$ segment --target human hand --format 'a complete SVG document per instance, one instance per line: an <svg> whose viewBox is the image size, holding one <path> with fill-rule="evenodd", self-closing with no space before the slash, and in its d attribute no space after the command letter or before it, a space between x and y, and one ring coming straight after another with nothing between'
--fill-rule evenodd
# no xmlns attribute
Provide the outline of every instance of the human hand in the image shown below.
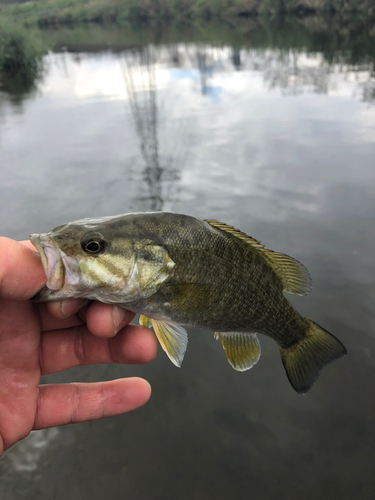
<svg viewBox="0 0 375 500"><path fill-rule="evenodd" d="M157 343L152 331L145 327L127 324L133 319L134 314L117 306L111 306L96 302L89 303L80 299L68 299L63 301L35 304L28 300L45 285L46 279L39 256L30 242L18 242L5 238L0 238L0 453L28 435L32 430L97 419L120 414L133 410L146 403L151 395L150 384L141 378L131 378L95 383L48 384L39 385L41 375L62 371L75 366L105 363L148 363L156 357Z"/></svg>

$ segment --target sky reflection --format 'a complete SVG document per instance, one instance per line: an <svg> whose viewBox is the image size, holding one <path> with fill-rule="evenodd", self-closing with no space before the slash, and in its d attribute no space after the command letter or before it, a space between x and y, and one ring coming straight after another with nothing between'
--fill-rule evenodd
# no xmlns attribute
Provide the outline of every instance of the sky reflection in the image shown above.
<svg viewBox="0 0 375 500"><path fill-rule="evenodd" d="M1 471L6 500L20 500L15 485L21 480L22 495L30 499L104 498L110 491L112 499L197 498L242 498L250 492L258 499L272 500L289 491L294 499L372 499L375 488L373 473L374 428L373 361L375 355L374 266L375 113L372 64L347 65L337 53L329 63L322 53L276 49L247 49L199 44L173 44L97 54L63 52L48 55L48 71L34 93L25 97L22 106L13 106L6 93L0 93L0 207L2 235L24 240L31 231L43 232L67 221L134 211L167 210L222 220L261 240L269 248L292 255L309 267L315 286L307 298L291 298L298 310L339 336L350 352L346 359L328 368L309 395L302 398L292 392L285 377L276 345L262 336L262 358L255 369L243 375L229 369L220 345L215 343L210 332L189 331L189 346L182 370L177 370L161 355L149 367L97 366L51 376L48 381L98 380L131 375L146 376L153 386L153 398L143 410L114 419L61 429L35 444L34 434L6 458L7 469ZM18 470L29 470L36 464L35 477L20 477ZM34 450L34 460L28 460L30 449ZM139 473L147 470L147 482ZM53 459L45 459L50 448Z"/></svg>

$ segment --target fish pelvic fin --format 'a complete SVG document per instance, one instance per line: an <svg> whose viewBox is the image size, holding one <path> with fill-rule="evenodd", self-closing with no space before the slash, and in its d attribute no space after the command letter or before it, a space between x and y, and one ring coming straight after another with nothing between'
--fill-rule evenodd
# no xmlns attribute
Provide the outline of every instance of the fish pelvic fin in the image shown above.
<svg viewBox="0 0 375 500"><path fill-rule="evenodd" d="M152 324L150 319L147 317L143 315L140 315L139 320L139 324L146 327L151 328L152 328Z"/></svg>
<svg viewBox="0 0 375 500"><path fill-rule="evenodd" d="M261 353L261 349L259 341L255 333L223 332L219 332L214 334L216 339L220 338L223 347L229 364L237 371L245 371L253 367L259 360Z"/></svg>
<svg viewBox="0 0 375 500"><path fill-rule="evenodd" d="M162 348L175 366L180 367L182 363L186 350L188 342L188 336L186 330L182 327L174 323L162 320L150 319L142 315L140 318L140 323L141 325L153 328L156 336Z"/></svg>
<svg viewBox="0 0 375 500"><path fill-rule="evenodd" d="M327 365L347 354L347 352L344 346L338 339L311 320L305 319L309 323L309 327L306 337L294 346L287 349L280 348L281 358L289 380L293 388L300 394L305 394L312 386L317 379L322 369Z"/></svg>
<svg viewBox="0 0 375 500"><path fill-rule="evenodd" d="M261 252L266 259L268 263L282 282L283 290L289 293L299 295L305 295L312 289L312 281L308 270L297 260L287 255L264 248L264 245L257 240L232 226L216 220L206 220L211 226L216 228L244 241Z"/></svg>

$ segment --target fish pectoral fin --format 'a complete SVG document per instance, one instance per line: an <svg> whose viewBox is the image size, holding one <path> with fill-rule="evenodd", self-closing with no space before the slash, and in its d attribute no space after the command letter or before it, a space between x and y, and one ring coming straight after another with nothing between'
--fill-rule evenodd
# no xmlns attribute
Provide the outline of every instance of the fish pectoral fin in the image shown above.
<svg viewBox="0 0 375 500"><path fill-rule="evenodd" d="M186 330L179 325L161 320L151 319L151 323L153 327L156 336L161 346L169 358L177 367L181 367L187 346L188 340L188 336Z"/></svg>
<svg viewBox="0 0 375 500"><path fill-rule="evenodd" d="M295 259L287 255L269 250L265 249L263 251L275 272L282 281L283 290L289 293L299 295L305 295L312 289L312 281L309 273L305 266Z"/></svg>
<svg viewBox="0 0 375 500"><path fill-rule="evenodd" d="M211 285L196 283L169 283L167 282L165 286L169 293L169 294L173 296L171 300L173 304L177 309L182 308L190 307L192 306L196 308L196 304L202 304L202 308L207 301L207 298L212 290Z"/></svg>
<svg viewBox="0 0 375 500"><path fill-rule="evenodd" d="M220 338L228 361L233 368L238 371L245 371L253 367L259 360L261 353L261 347L256 333L220 332L214 334L216 339Z"/></svg>
<svg viewBox="0 0 375 500"><path fill-rule="evenodd" d="M145 326L149 328L152 328L152 324L151 320L147 317L143 315L140 315L139 320L139 324L143 326Z"/></svg>

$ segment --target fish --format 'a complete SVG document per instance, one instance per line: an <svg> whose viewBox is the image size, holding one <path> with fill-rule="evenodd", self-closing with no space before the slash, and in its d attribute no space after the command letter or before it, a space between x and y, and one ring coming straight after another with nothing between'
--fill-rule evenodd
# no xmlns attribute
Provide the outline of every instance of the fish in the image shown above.
<svg viewBox="0 0 375 500"><path fill-rule="evenodd" d="M202 220L188 215L165 212L140 212L91 219L87 218L61 225L44 234L30 233L30 240L40 255L47 279L46 286L31 299L37 302L81 297L123 307L140 315L139 323L152 328L162 348L173 363L180 368L188 343L186 327L196 327L213 331L215 338L220 340L229 364L237 371L247 371L259 361L261 351L258 333L272 338L278 345L283 365L290 383L297 393L304 394L312 387L323 367L345 355L347 350L338 339L312 320L302 317L285 297L283 292L299 295L306 295L312 287L311 278L306 268L294 258L265 248L262 243L236 228L214 219Z"/></svg>

